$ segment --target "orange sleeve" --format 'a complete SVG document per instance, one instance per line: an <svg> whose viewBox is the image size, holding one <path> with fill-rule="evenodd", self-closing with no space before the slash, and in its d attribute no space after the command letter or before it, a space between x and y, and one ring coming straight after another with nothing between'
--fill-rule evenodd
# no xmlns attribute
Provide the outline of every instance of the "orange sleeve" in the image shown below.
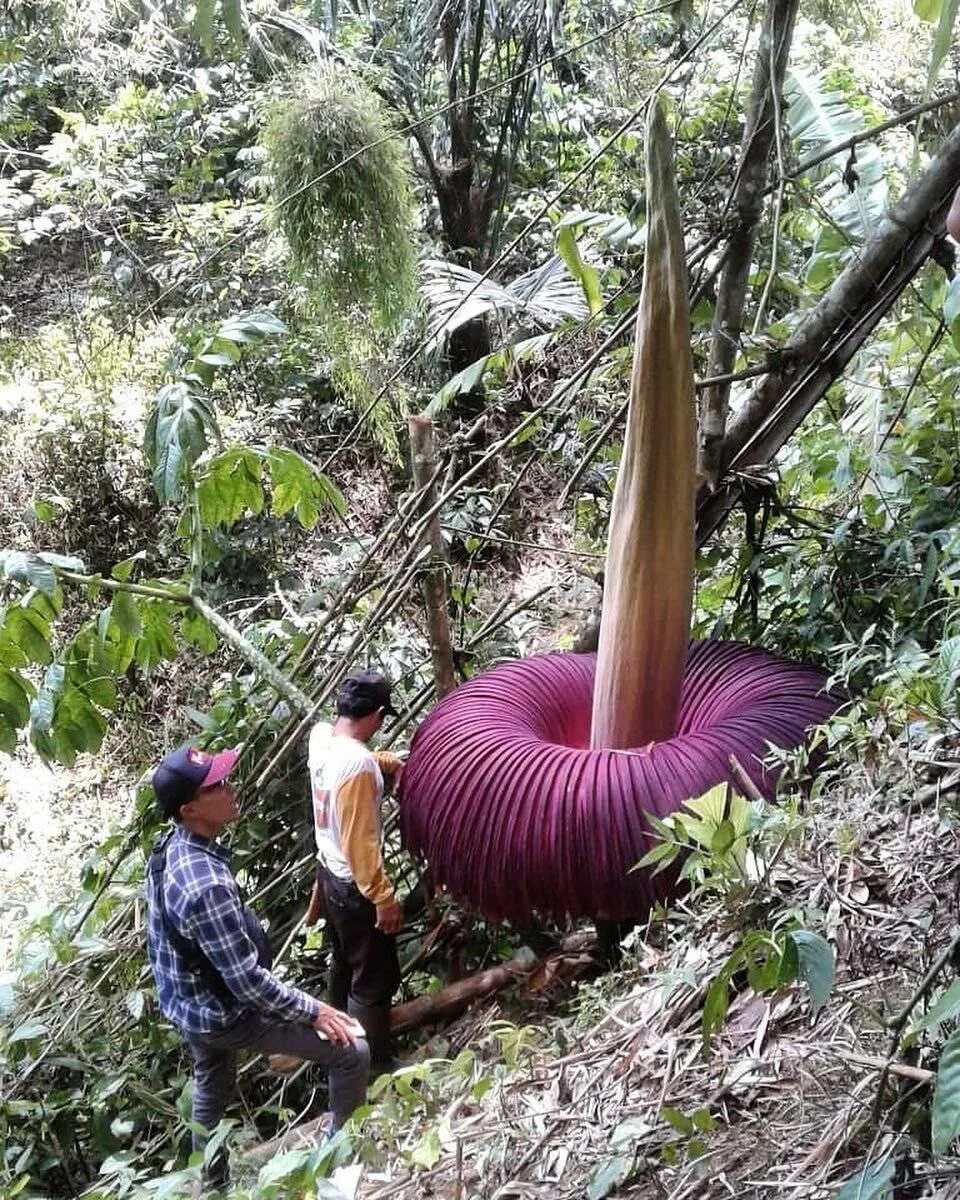
<svg viewBox="0 0 960 1200"><path fill-rule="evenodd" d="M391 902L395 898L392 886L385 873L380 848L376 806L378 802L378 790L372 775L365 771L361 771L344 781L337 790L336 802L342 849L358 888L367 899L378 906Z"/></svg>
<svg viewBox="0 0 960 1200"><path fill-rule="evenodd" d="M388 775L394 775L404 766L404 760L392 752L386 751L374 751L373 756L382 772Z"/></svg>

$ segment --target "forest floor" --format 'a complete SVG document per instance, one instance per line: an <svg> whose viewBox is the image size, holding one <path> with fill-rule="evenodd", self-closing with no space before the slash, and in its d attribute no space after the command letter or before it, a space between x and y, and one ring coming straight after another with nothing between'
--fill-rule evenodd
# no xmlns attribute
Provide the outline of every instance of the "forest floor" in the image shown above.
<svg viewBox="0 0 960 1200"><path fill-rule="evenodd" d="M600 1198L625 1195L675 1200L786 1196L823 1200L866 1169L846 1197L875 1195L868 1185L897 1174L898 1196L960 1196L955 1160L921 1164L902 1154L899 1131L924 1120L937 1062L921 1039L907 1051L895 1044L889 1023L914 1003L903 1025L909 1032L937 988L918 993L922 974L952 941L960 863L956 809L938 796L912 811L889 802L859 778L819 801L799 844L781 857L769 882L768 915L802 913L827 935L836 952L836 979L830 1000L814 1017L806 987L800 984L757 995L735 974L727 1018L705 1054L701 1027L706 990L736 943L743 921L722 900L676 911L668 924L628 947L622 968L573 989L543 980L478 1005L418 1053L384 1090L365 1128L365 1172L346 1189L364 1200L504 1200L508 1197ZM464 1051L502 1064L487 1076L448 1070L431 1091L422 1058L435 1052L456 1063Z"/></svg>

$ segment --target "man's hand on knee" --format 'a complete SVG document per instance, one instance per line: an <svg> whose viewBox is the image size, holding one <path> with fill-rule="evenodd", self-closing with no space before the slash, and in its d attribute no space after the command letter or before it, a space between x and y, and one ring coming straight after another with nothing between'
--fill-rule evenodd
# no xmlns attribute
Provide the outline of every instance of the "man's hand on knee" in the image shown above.
<svg viewBox="0 0 960 1200"><path fill-rule="evenodd" d="M355 1019L325 1003L320 1002L320 1010L313 1023L313 1027L319 1032L325 1035L332 1044L341 1045L349 1045L354 1043L356 1038L363 1035L363 1029Z"/></svg>

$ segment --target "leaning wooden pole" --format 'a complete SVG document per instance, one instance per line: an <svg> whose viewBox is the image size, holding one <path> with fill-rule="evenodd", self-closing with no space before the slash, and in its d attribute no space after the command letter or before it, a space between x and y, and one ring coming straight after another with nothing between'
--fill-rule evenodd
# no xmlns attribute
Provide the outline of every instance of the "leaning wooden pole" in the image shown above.
<svg viewBox="0 0 960 1200"><path fill-rule="evenodd" d="M647 239L624 443L612 505L607 548L604 599L593 700L591 743L594 748L631 748L665 740L675 733L690 628L694 563L694 506L696 459L696 429L686 259L674 171L672 142L660 103L653 102L647 125L646 151Z"/></svg>
<svg viewBox="0 0 960 1200"><path fill-rule="evenodd" d="M430 646L437 698L441 699L456 687L449 615L448 571L439 518L439 513L435 512L427 524L423 539L430 547L431 559L422 576L422 592L427 616ZM437 497L435 483L437 472L432 420L424 415L409 415L408 422L414 487L423 495L422 510L428 512L436 507Z"/></svg>

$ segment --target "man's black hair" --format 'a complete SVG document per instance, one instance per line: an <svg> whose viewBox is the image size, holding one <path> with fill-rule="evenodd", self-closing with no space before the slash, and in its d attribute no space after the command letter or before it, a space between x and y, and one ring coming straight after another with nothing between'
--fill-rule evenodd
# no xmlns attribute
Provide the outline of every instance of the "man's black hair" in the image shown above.
<svg viewBox="0 0 960 1200"><path fill-rule="evenodd" d="M381 706L361 697L347 696L338 696L336 702L336 715L356 719L360 719L377 711Z"/></svg>

